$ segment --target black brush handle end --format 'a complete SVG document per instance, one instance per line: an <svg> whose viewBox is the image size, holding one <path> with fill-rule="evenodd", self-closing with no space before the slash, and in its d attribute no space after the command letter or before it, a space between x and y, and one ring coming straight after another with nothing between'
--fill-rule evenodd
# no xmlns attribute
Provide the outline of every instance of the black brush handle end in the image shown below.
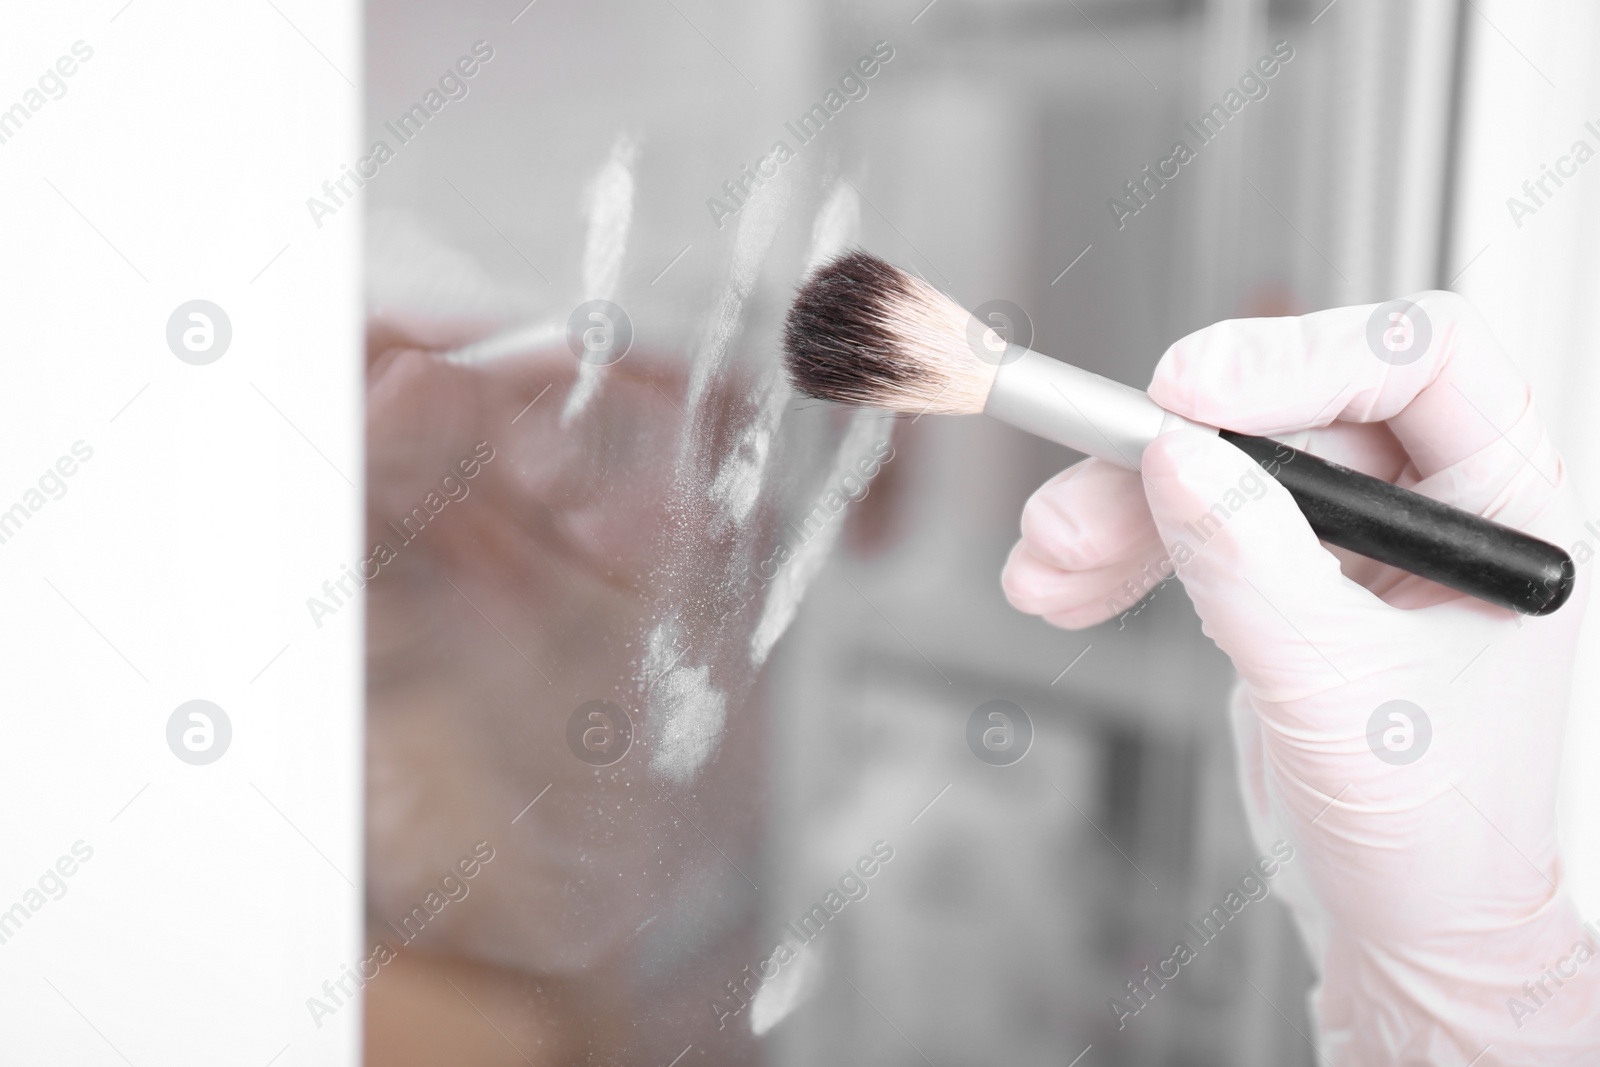
<svg viewBox="0 0 1600 1067"><path fill-rule="evenodd" d="M1560 548L1493 521L1266 438L1222 431L1219 436L1244 451L1287 489L1321 540L1497 605L1530 615L1547 615L1559 609L1571 595L1577 571L1571 557Z"/></svg>

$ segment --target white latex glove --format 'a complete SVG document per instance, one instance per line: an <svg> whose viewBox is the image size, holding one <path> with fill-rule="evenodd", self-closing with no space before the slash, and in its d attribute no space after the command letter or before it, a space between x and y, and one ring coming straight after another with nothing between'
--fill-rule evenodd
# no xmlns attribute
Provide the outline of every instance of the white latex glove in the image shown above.
<svg viewBox="0 0 1600 1067"><path fill-rule="evenodd" d="M1231 657L1240 677L1232 713L1245 802L1259 847L1283 837L1297 847L1279 882L1322 979L1311 1000L1325 1063L1491 1065L1600 1063L1600 946L1583 928L1564 886L1555 830L1556 780L1577 634L1590 574L1582 572L1572 600L1549 618L1523 618L1403 573L1322 546L1283 488L1226 441L1192 429L1162 436L1144 452L1142 477L1097 460L1082 462L1040 488L1022 515L1023 538L1010 557L1002 582L1014 606L1072 628L1094 625L1132 607L1166 556L1176 569L1207 633ZM1475 312L1459 296L1435 291L1416 298L1432 325L1422 357L1402 366L1379 359L1366 340L1372 305L1293 318L1225 321L1175 343L1159 363L1149 393L1161 406L1208 425L1285 439L1297 446L1571 548L1579 539L1575 499L1528 389ZM1419 727L1407 752L1369 741L1369 719L1392 700L1410 701L1431 723L1431 743ZM1221 504L1222 525L1200 540L1201 518ZM1406 740L1400 719L1383 724L1403 750Z"/></svg>

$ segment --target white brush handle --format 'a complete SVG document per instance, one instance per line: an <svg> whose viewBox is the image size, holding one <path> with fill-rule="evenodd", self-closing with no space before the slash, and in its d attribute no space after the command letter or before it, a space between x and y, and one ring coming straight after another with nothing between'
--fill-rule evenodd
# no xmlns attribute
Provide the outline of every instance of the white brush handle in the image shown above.
<svg viewBox="0 0 1600 1067"><path fill-rule="evenodd" d="M1012 346L1007 351L986 402L985 413L1035 435L1132 470L1138 470L1145 447L1158 435L1184 425L1213 433L1217 431L1162 409L1140 390L1030 350Z"/></svg>

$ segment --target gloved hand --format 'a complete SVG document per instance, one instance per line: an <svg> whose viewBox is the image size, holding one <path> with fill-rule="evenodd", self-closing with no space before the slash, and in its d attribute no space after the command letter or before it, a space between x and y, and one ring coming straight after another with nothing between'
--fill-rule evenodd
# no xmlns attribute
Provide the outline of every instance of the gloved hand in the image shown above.
<svg viewBox="0 0 1600 1067"><path fill-rule="evenodd" d="M1153 573L1176 570L1210 637L1232 660L1239 674L1231 711L1246 808L1261 851L1282 836L1298 850L1278 880L1322 979L1311 1003L1325 1061L1336 1065L1593 1063L1600 1054L1600 957L1600 938L1586 932L1564 886L1555 825L1556 782L1575 646L1591 575L1581 569L1573 599L1549 618L1526 618L1320 544L1287 492L1228 442L1188 428L1161 436L1144 451L1142 476L1091 458L1042 486L1029 502L1002 583L1013 605L1071 629L1093 625L1131 608ZM1296 318L1226 321L1187 336L1164 354L1148 393L1161 406L1204 424L1270 436L1571 548L1580 538L1574 494L1525 384L1472 308L1452 293L1431 292L1415 298L1432 331L1414 330L1410 363L1367 341L1374 306L1342 308Z"/></svg>

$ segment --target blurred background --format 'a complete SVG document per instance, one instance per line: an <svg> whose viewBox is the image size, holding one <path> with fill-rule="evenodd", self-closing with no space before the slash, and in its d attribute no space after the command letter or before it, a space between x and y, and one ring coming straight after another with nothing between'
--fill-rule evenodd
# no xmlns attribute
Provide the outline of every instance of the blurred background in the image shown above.
<svg viewBox="0 0 1600 1067"><path fill-rule="evenodd" d="M925 276L972 308L997 300L1011 339L1139 386L1172 340L1222 317L1291 314L1445 287L1471 294L1527 371L1591 502L1600 446L1591 427L1595 185L1587 172L1521 219L1505 203L1600 117L1592 62L1597 14L1579 5L1353 0L769 0L765 3L368 0L365 131L390 149L367 170L368 540L396 543L368 592L367 942L396 948L365 984L368 1064L452 1063L1285 1065L1315 1062L1305 998L1314 981L1284 910L1253 904L1122 1029L1109 1005L1256 861L1239 803L1223 704L1232 674L1172 582L1100 628L1064 633L1007 607L997 581L1027 495L1078 456L985 420L852 415L789 394L776 365L782 314L807 269L854 244ZM1587 914L1595 909L1598 797L1567 775L1569 857ZM427 896L482 841L493 855L437 910ZM1182 139L1195 155L1164 183L1146 178ZM1600 749L1587 711L1573 726L1573 759ZM631 335L625 356L584 341L591 327ZM802 949L794 927L820 903L829 921ZM436 509L424 501L447 474L469 490ZM1229 118L1206 142L1193 132L1216 104ZM398 529L424 506L414 541Z"/></svg>

